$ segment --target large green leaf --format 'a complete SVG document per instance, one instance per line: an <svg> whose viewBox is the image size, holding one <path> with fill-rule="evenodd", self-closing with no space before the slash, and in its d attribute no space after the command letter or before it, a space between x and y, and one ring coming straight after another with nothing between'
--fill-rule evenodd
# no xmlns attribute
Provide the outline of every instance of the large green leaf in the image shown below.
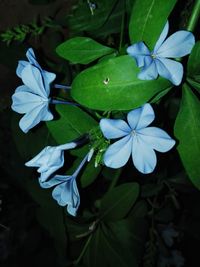
<svg viewBox="0 0 200 267"><path fill-rule="evenodd" d="M59 45L56 49L57 54L65 59L70 61L73 63L87 64L105 55L112 53L115 50L111 48L100 44L92 39L87 37L77 37L70 39Z"/></svg>
<svg viewBox="0 0 200 267"><path fill-rule="evenodd" d="M127 183L116 187L109 191L105 194L101 201L100 210L100 218L104 220L105 221L113 221L122 219L129 211L131 209L137 198L139 193L139 185L136 183Z"/></svg>
<svg viewBox="0 0 200 267"><path fill-rule="evenodd" d="M178 115L176 119L174 132L177 139L179 143L177 148L184 166L190 179L197 188L200 189L200 166L199 162L200 148L200 102L191 89L188 85L184 84L183 89L183 95L180 109Z"/></svg>
<svg viewBox="0 0 200 267"><path fill-rule="evenodd" d="M136 0L133 4L132 13L129 26L129 34L131 43L142 41L144 41L152 51L158 38L167 20L177 1L175 0L168 0L164 2L161 0L147 0L139 1L141 0Z"/></svg>
<svg viewBox="0 0 200 267"><path fill-rule="evenodd" d="M162 78L157 78L159 79L151 81L139 80L137 77L139 70L136 65L134 60L129 56L121 56L106 61L89 68L82 72L73 80L71 92L72 96L76 101L85 106L93 109L104 110L126 110L138 107L145 103L155 95L160 92L170 87L170 82Z"/></svg>

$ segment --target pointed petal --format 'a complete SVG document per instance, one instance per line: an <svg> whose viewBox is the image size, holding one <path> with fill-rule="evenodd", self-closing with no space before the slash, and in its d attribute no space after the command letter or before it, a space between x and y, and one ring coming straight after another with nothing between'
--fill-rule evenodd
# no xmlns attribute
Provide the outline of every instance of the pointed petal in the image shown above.
<svg viewBox="0 0 200 267"><path fill-rule="evenodd" d="M163 130L159 128L155 127L146 127L148 128L141 129L136 133L140 135L140 139L149 146L156 150L160 152L166 152L170 150L175 144L175 140L174 140Z"/></svg>
<svg viewBox="0 0 200 267"><path fill-rule="evenodd" d="M139 67L143 67L144 65L144 61L145 57L150 55L150 52L146 45L142 42L138 42L138 43L132 45L127 48L127 52L130 56L134 57L137 63L138 68Z"/></svg>
<svg viewBox="0 0 200 267"><path fill-rule="evenodd" d="M21 78L21 74L23 70L29 63L29 62L21 60L18 62L17 70L16 68L16 73L19 78Z"/></svg>
<svg viewBox="0 0 200 267"><path fill-rule="evenodd" d="M138 78L142 80L153 80L157 78L158 76L158 72L156 66L156 65L153 59L149 56L149 59L147 60L151 60L151 63L149 64L145 64L144 67L143 67L138 75Z"/></svg>
<svg viewBox="0 0 200 267"><path fill-rule="evenodd" d="M141 140L139 135L137 135L133 138L132 147L132 157L133 163L137 170L144 174L152 173L155 168L157 162L156 155L154 151L151 147L147 145Z"/></svg>
<svg viewBox="0 0 200 267"><path fill-rule="evenodd" d="M150 104L147 103L141 107L133 110L128 113L127 118L128 122L130 126L133 130L137 130L143 128L144 128L150 124L155 118L155 115L153 110Z"/></svg>
<svg viewBox="0 0 200 267"><path fill-rule="evenodd" d="M107 167L114 168L119 168L125 165L127 162L131 154L132 138L132 137L133 136L129 135L109 146L104 155L104 162Z"/></svg>
<svg viewBox="0 0 200 267"><path fill-rule="evenodd" d="M168 21L167 21L159 38L155 45L153 53L156 53L157 51L160 47L164 41L167 36L169 29L169 25Z"/></svg>
<svg viewBox="0 0 200 267"><path fill-rule="evenodd" d="M30 63L36 67L40 69L41 72L42 70L36 59L35 54L32 48L29 48L26 53L26 55Z"/></svg>
<svg viewBox="0 0 200 267"><path fill-rule="evenodd" d="M43 79L41 73L39 69L31 65L28 65L23 69L22 74L22 80L25 85L31 89L32 89L32 92L36 94L42 96L40 97L44 97L44 99L48 99L49 94L46 91L44 87Z"/></svg>
<svg viewBox="0 0 200 267"><path fill-rule="evenodd" d="M12 103L13 101L11 108L15 111L21 114L23 114L29 112L33 109L34 109L39 105L43 104L43 98L35 94L28 92L18 90L18 91L15 92L12 97Z"/></svg>
<svg viewBox="0 0 200 267"><path fill-rule="evenodd" d="M100 128L104 136L108 139L119 138L125 136L130 133L131 130L127 123L125 121L118 119L119 120L113 119L101 119L100 122Z"/></svg>
<svg viewBox="0 0 200 267"><path fill-rule="evenodd" d="M23 116L19 123L19 125L23 132L27 133L27 132L41 121L43 121L47 113L49 113L48 109L46 104L42 104L40 105L36 105L38 106Z"/></svg>
<svg viewBox="0 0 200 267"><path fill-rule="evenodd" d="M177 31L169 37L166 40L157 51L156 54L157 56L162 57L166 57L173 58L182 57L190 53L195 43L195 39L193 34L191 32L185 31Z"/></svg>
<svg viewBox="0 0 200 267"><path fill-rule="evenodd" d="M159 75L171 81L174 85L178 86L181 83L183 75L183 68L182 64L173 60L164 58L160 58L155 60L157 68Z"/></svg>

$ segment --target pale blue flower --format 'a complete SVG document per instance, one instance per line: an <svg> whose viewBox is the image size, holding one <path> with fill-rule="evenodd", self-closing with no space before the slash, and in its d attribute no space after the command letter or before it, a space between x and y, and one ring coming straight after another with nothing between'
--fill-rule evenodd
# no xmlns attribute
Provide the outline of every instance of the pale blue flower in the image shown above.
<svg viewBox="0 0 200 267"><path fill-rule="evenodd" d="M53 116L49 109L49 105L50 97L49 99L50 89L50 83L47 87L45 84L43 78L39 69L29 64L23 68L21 75L24 85L18 87L12 97L12 104L11 108L15 111L21 114L26 114L20 119L19 125L22 131L26 133L41 121L48 121L53 119Z"/></svg>
<svg viewBox="0 0 200 267"><path fill-rule="evenodd" d="M34 53L32 49L27 50L27 56L30 62L24 61L19 61L17 69L17 74L23 81L24 85L18 87L12 97L13 102L11 108L15 111L21 114L26 114L20 119L19 125L23 132L27 133L27 132L41 121L48 121L53 119L53 116L49 109L49 105L50 97L49 99L50 89L50 85L56 76L55 74L42 70L40 66L36 61Z"/></svg>
<svg viewBox="0 0 200 267"><path fill-rule="evenodd" d="M155 118L154 112L150 104L145 104L145 105L129 112L127 116L128 124L124 121L120 119L101 119L100 123L100 127L103 135L108 139L122 138L109 146L105 153L103 158L105 165L111 168L119 168L125 165L129 159L132 154L133 165L141 172L145 174L153 172L157 162L156 155L154 150L161 152L166 152L172 148L175 144L175 142L166 132L159 128L155 127L147 127Z"/></svg>
<svg viewBox="0 0 200 267"><path fill-rule="evenodd" d="M171 81L174 85L178 85L181 83L183 75L183 67L181 63L169 58L177 58L182 57L190 53L195 43L194 35L190 32L181 30L176 32L170 36L166 39L169 30L169 26L168 22L167 22L152 52L151 52L143 42L139 42L128 47L126 52L133 57L134 57L137 63L138 67L142 68L138 76L139 79L144 80L152 80L156 79L159 75Z"/></svg>
<svg viewBox="0 0 200 267"><path fill-rule="evenodd" d="M64 165L64 151L66 150L75 148L77 145L76 141L62 145L53 147L49 146L45 147L42 151L31 160L24 164L29 167L38 167L38 168L37 172L41 174L38 181L42 182L46 181L50 176L53 173Z"/></svg>
<svg viewBox="0 0 200 267"><path fill-rule="evenodd" d="M54 187L52 194L53 197L57 202L60 206L67 206L68 213L75 217L80 204L80 199L79 192L77 186L76 179L79 173L86 162L90 160L89 155L90 154L87 154L84 159L83 159L75 172L71 175L56 175L49 180L47 181L43 181L39 180L40 186L43 188L49 188Z"/></svg>

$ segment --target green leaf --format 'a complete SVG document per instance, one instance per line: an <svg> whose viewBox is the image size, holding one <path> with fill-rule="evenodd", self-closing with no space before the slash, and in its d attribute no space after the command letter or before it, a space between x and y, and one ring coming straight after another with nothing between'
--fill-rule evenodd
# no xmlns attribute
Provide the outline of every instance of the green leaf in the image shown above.
<svg viewBox="0 0 200 267"><path fill-rule="evenodd" d="M137 77L139 70L136 65L134 60L129 56L120 56L106 61L89 68L77 75L72 84L72 88L71 92L72 96L76 101L85 106L92 109L105 110L126 110L139 107L145 103L156 94L170 87L170 82L165 79L161 78L151 81L139 80Z"/></svg>
<svg viewBox="0 0 200 267"><path fill-rule="evenodd" d="M200 102L191 89L188 85L184 84L183 87L183 93L181 105L178 115L176 119L174 132L177 139L179 143L177 148L183 164L186 170L189 177L195 186L200 190L200 166L199 162L200 148L200 137L199 133L200 129Z"/></svg>
<svg viewBox="0 0 200 267"><path fill-rule="evenodd" d="M200 57L200 41L198 41L193 48L188 60L187 69L187 73L189 77L193 78L197 75L200 76L200 59L199 61Z"/></svg>
<svg viewBox="0 0 200 267"><path fill-rule="evenodd" d="M100 218L104 220L105 221L114 221L122 219L129 211L131 209L137 198L139 193L139 185L136 183L127 183L116 187L109 191L105 194L101 201L100 210Z"/></svg>
<svg viewBox="0 0 200 267"><path fill-rule="evenodd" d="M90 267L114 266L117 267L131 267L129 266L138 267L143 255L145 240L148 227L147 223L145 222L143 218L141 219L136 218L132 219L127 218L119 221L105 224L101 223L93 234L90 242L83 259L85 266Z"/></svg>
<svg viewBox="0 0 200 267"><path fill-rule="evenodd" d="M98 176L102 168L100 166L96 167L95 166L95 160L93 157L90 162L87 165L80 179L81 185L84 188L90 185Z"/></svg>
<svg viewBox="0 0 200 267"><path fill-rule="evenodd" d="M112 11L117 1L117 0L97 0L95 1L96 7L96 9L94 9L93 16L87 2L85 1L81 3L80 0L78 5L73 9L73 13L69 15L67 20L67 24L70 29L70 33L76 35L84 31L96 31L96 34L100 33L99 32L99 28L101 28L112 15Z"/></svg>
<svg viewBox="0 0 200 267"><path fill-rule="evenodd" d="M46 123L49 130L51 134L58 144L63 144L71 141L82 136L83 135L89 132L92 128L97 126L97 122L89 115L76 106L66 105L57 105L56 108L57 113L58 111L59 119L51 121ZM74 150L73 154L77 155L81 157L89 150L84 147L83 148Z"/></svg>
<svg viewBox="0 0 200 267"><path fill-rule="evenodd" d="M177 1L175 0L169 0L164 2L161 0L145 0L141 1L139 0L135 0L134 5L133 3L132 13L129 26L129 34L131 43L142 41L146 43L150 50L153 49L162 31L167 20Z"/></svg>
<svg viewBox="0 0 200 267"><path fill-rule="evenodd" d="M66 41L58 46L56 49L57 54L65 59L70 61L73 63L87 64L101 57L111 53L115 50L111 48L100 44L92 39L87 37L76 37Z"/></svg>

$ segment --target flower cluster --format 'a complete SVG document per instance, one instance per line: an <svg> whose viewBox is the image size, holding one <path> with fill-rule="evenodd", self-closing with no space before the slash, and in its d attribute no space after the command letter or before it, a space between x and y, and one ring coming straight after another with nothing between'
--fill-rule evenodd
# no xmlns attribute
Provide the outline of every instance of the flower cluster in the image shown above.
<svg viewBox="0 0 200 267"><path fill-rule="evenodd" d="M150 104L147 103L142 106L127 113L127 122L121 119L114 119L102 118L99 123L101 132L107 140L118 139L117 141L106 147L103 156L103 161L106 166L112 168L119 168L125 165L131 156L134 165L137 170L145 175L153 172L157 164L157 160L155 151L162 152L167 152L175 145L175 141L162 129L155 127L149 126L155 118L154 111ZM21 114L25 114L20 121L19 126L26 133L41 121L48 121L53 119L53 116L49 109L49 103L57 104L59 101L50 98L50 89L51 83L55 80L56 75L41 68L36 59L33 50L29 48L26 55L29 61L20 61L16 70L17 74L22 80L24 85L18 87L12 97L13 102L12 109ZM148 80L156 79L159 75L169 80L176 85L180 85L183 75L183 68L181 63L170 59L184 56L190 53L195 41L192 33L185 31L178 31L166 39L169 28L168 22L167 22L152 52L148 48L143 42L139 42L128 47L127 52L136 60L138 67L142 68L137 78ZM63 175L55 174L64 164L64 151L76 148L79 144L78 140L66 144L53 147L49 146L45 147L39 154L25 164L27 167L38 167L39 179L39 183L42 188L49 188L54 187L52 193L53 198L62 206L66 206L69 214L75 216L80 204L80 198L77 186L76 179L86 162L90 160L96 147L92 147L88 154L84 158L78 167L72 175ZM70 88L67 86L54 85L55 88ZM68 105L73 103L66 102Z"/></svg>
<svg viewBox="0 0 200 267"><path fill-rule="evenodd" d="M75 148L79 145L78 142L73 142L62 145L53 147L48 146L44 148L41 152L32 159L25 164L26 166L31 167L36 167L38 168L37 172L40 173L39 183L42 188L49 188L54 187L52 194L53 198L55 199L60 206L67 206L67 210L70 215L75 216L79 207L80 203L80 198L76 182L76 179L81 170L86 162L90 160L91 158L90 152L85 156L76 170L72 175L55 175L55 172L63 166L64 162L64 151Z"/></svg>

